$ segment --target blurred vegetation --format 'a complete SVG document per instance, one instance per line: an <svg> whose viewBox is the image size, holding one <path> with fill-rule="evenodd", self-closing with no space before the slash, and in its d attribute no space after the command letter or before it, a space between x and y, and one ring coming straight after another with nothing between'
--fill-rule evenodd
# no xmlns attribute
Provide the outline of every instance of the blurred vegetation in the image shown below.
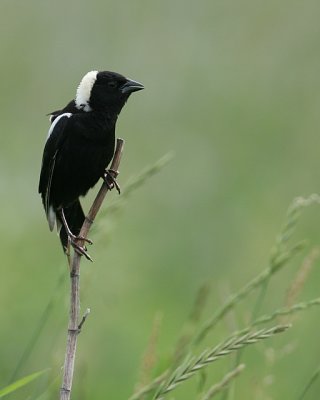
<svg viewBox="0 0 320 400"><path fill-rule="evenodd" d="M1 195L0 332L0 389L17 379L47 368L51 371L10 396L15 399L48 400L57 398L65 346L69 286L67 268L56 235L49 233L37 188L43 147L49 123L45 114L62 106L73 97L81 77L91 69L115 70L144 83L146 90L131 97L120 118L116 132L126 143L119 181L124 191L131 180L170 151L176 155L170 162L123 201L114 192L107 201L94 234L95 243L90 252L95 262L82 264L81 291L83 311L89 306L92 312L79 339L73 399L128 399L138 388L137 383L146 384L167 368L180 336L194 327L185 325L199 288L204 284L211 286L196 326L211 319L230 297L268 267L270 250L289 205L295 197L320 191L319 147L320 105L319 1L248 1L172 1L92 2L32 1L24 2L2 0L0 13L1 53L0 105L2 138L0 152ZM226 374L236 370L239 357L246 366L223 399L298 399L311 379L313 384L304 396L305 400L317 398L320 387L318 368L320 360L318 307L290 318L294 327L281 335L250 347L239 356L231 355L206 369L207 375L191 379L172 393L175 398L195 399L199 390L223 381ZM255 319L296 303L307 302L319 297L319 259L314 255L319 244L319 207L309 207L304 213L291 238L290 246L307 237L306 247L270 280L261 295L256 290L229 312L197 349L196 354L221 342L233 332L250 325ZM160 314L154 360L148 376L140 382L143 357L151 339L153 322ZM297 292L292 289L302 271L307 271ZM20 362L35 337L31 352ZM296 294L294 303L288 300L292 291ZM94 193L83 202L87 208Z"/></svg>

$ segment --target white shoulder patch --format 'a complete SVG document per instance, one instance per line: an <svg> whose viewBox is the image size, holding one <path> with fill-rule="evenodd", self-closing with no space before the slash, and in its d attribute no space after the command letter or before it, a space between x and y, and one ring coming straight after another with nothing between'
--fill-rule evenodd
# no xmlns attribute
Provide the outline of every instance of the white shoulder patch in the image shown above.
<svg viewBox="0 0 320 400"><path fill-rule="evenodd" d="M72 113L65 113L61 115L55 118L55 119L51 125L49 129L47 139L49 138L53 131L55 127L59 121L62 117L66 117L70 118L72 115Z"/></svg>
<svg viewBox="0 0 320 400"><path fill-rule="evenodd" d="M76 97L75 101L77 109L82 109L85 111L91 111L91 108L89 104L90 97L92 88L95 82L97 77L98 71L90 71L83 77L77 89Z"/></svg>

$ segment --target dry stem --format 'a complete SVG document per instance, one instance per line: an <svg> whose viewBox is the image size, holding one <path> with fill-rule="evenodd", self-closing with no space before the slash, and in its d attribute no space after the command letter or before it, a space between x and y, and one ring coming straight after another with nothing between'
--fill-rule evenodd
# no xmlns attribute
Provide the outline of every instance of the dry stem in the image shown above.
<svg viewBox="0 0 320 400"><path fill-rule="evenodd" d="M79 289L80 277L80 267L81 255L76 252L74 252L71 262L71 270L70 274L71 282L71 291L70 308L68 328L64 367L63 380L60 392L60 400L69 400L71 396L71 392L77 343L77 338L83 324L87 315L79 322L80 304L80 293ZM97 214L109 189L107 185L103 183L85 219L79 235L86 238ZM110 173L115 180L118 174L118 170L121 158L124 142L122 139L117 139L117 143L115 153L110 167L111 171ZM83 242L79 241L78 245L83 246Z"/></svg>

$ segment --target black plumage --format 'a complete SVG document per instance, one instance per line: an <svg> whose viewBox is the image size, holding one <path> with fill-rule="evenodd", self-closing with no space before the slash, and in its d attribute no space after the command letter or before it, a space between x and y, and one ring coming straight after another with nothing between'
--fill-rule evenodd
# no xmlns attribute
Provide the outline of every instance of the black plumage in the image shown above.
<svg viewBox="0 0 320 400"><path fill-rule="evenodd" d="M76 244L76 239L85 217L78 197L85 195L105 174L105 170L113 157L115 144L115 128L118 115L132 92L143 89L143 85L135 81L128 79L117 73L106 71L102 72L92 71L84 76L78 88L76 97L62 109L51 113L51 124L43 155L39 186L40 192L50 228L52 231L56 223L61 242L66 251L69 241L80 253L85 251Z"/></svg>

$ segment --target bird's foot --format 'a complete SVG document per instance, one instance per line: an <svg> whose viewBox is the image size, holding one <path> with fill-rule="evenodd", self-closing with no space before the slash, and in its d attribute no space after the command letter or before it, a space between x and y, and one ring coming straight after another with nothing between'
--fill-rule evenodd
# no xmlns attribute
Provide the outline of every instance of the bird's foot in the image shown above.
<svg viewBox="0 0 320 400"><path fill-rule="evenodd" d="M91 244L93 242L85 238L77 237L75 238L77 239L71 238L70 239L70 243L74 250L76 252L80 255L86 256L85 257L86 259L92 262L93 262L92 258L90 257L85 246L80 246L77 242L77 240L84 240Z"/></svg>
<svg viewBox="0 0 320 400"><path fill-rule="evenodd" d="M113 177L112 173L117 174L117 171L115 171L111 169L107 170L105 170L103 177L104 181L106 184L109 190L111 190L115 187L119 195L121 192L120 187L116 179L116 178Z"/></svg>
<svg viewBox="0 0 320 400"><path fill-rule="evenodd" d="M80 246L78 243L78 241L82 241L87 243L91 245L94 243L89 239L82 236L77 236L70 232L69 233L69 241L71 245L78 254L85 256L88 260L93 261L89 254L88 254L87 250L85 246Z"/></svg>
<svg viewBox="0 0 320 400"><path fill-rule="evenodd" d="M75 241L83 241L89 244L90 245L94 244L93 243L93 241L89 239L82 236L74 236L73 239Z"/></svg>
<svg viewBox="0 0 320 400"><path fill-rule="evenodd" d="M63 209L61 209L60 212L61 220L64 226L68 239L68 244L66 249L65 250L66 253L70 264L70 254L69 252L70 244L78 254L83 255L88 259L88 260L93 261L87 251L86 247L83 245L79 245L78 242L85 242L91 245L94 243L89 239L80 235L76 236L77 235L73 234L69 227L65 217Z"/></svg>
<svg viewBox="0 0 320 400"><path fill-rule="evenodd" d="M93 244L93 241L87 238L82 236L78 236L74 235L71 231L68 231L67 233L70 240L72 242L76 243L78 241L83 241L91 245Z"/></svg>

